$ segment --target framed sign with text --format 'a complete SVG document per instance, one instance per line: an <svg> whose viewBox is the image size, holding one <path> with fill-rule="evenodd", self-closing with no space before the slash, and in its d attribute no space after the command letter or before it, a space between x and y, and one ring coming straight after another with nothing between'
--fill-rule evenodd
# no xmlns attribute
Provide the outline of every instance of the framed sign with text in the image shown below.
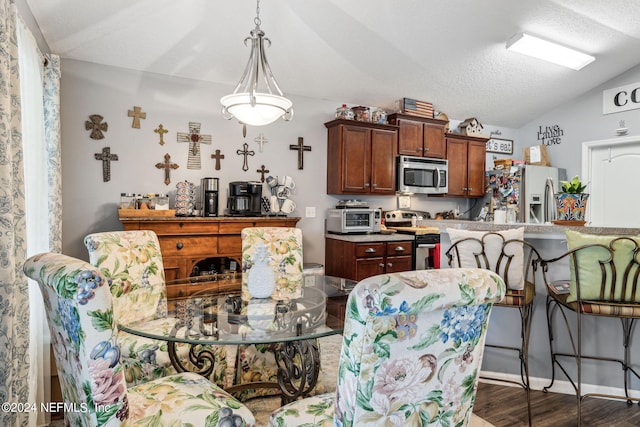
<svg viewBox="0 0 640 427"><path fill-rule="evenodd" d="M513 140L504 139L498 138L490 138L486 143L486 152L505 154L513 154Z"/></svg>

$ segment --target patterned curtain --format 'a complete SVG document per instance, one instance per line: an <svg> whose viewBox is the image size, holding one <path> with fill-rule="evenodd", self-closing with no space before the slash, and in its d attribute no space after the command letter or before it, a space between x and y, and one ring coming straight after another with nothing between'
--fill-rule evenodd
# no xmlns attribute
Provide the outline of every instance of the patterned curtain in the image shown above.
<svg viewBox="0 0 640 427"><path fill-rule="evenodd" d="M17 10L14 0L0 0L0 358L5 364L5 368L0 370L0 402L28 402L29 342L29 303L27 279L21 271L26 255L26 241L23 154L21 128L21 115L20 84L18 70L18 51L16 35ZM0 425L10 427L28 425L28 413L16 413L0 411Z"/></svg>
<svg viewBox="0 0 640 427"><path fill-rule="evenodd" d="M61 253L62 249L62 191L61 168L60 97L60 80L61 76L59 55L45 55L44 82L44 123L45 141L48 163L47 167L48 185L48 205L49 251Z"/></svg>

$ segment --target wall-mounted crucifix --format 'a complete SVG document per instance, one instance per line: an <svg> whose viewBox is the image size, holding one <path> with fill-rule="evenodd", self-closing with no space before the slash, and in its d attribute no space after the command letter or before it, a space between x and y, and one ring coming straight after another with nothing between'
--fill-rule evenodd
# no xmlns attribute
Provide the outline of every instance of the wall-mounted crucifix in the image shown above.
<svg viewBox="0 0 640 427"><path fill-rule="evenodd" d="M260 152L263 152L264 144L268 142L268 139L261 133L253 140L258 144L260 148Z"/></svg>
<svg viewBox="0 0 640 427"><path fill-rule="evenodd" d="M172 163L171 160L170 156L167 152L164 157L164 163L158 163L154 166L159 169L164 169L165 180L164 181L165 185L169 185L170 183L170 173L171 169L176 169L180 167L176 163Z"/></svg>
<svg viewBox="0 0 640 427"><path fill-rule="evenodd" d="M168 130L165 129L161 123L160 125L159 123L158 128L154 129L154 132L158 134L159 134L160 139L159 144L164 146L165 142L163 139L164 134L168 133Z"/></svg>
<svg viewBox="0 0 640 427"><path fill-rule="evenodd" d="M89 116L89 120L85 121L85 130L91 130L90 137L92 139L99 140L104 138L103 132L106 132L108 129L108 123L103 122L103 116L95 114Z"/></svg>
<svg viewBox="0 0 640 427"><path fill-rule="evenodd" d="M248 156L254 156L256 152L252 150L248 150L248 145L245 141L245 143L243 143L243 150L238 149L237 152L238 155L243 155L244 157L242 169L243 171L247 171L249 167L248 166Z"/></svg>
<svg viewBox="0 0 640 427"><path fill-rule="evenodd" d="M266 169L265 170L265 165L263 164L260 169L256 170L256 172L261 174L261 182L265 182L265 174L270 172L270 170Z"/></svg>
<svg viewBox="0 0 640 427"><path fill-rule="evenodd" d="M304 161L303 152L306 151L311 151L313 147L309 146L305 146L303 143L303 139L302 137L298 137L298 144L291 144L290 146L290 150L297 150L298 152L298 169L303 169L303 159Z"/></svg>
<svg viewBox="0 0 640 427"><path fill-rule="evenodd" d="M140 119L146 119L146 113L141 111L141 107L136 106L135 105L133 110L128 110L128 117L133 117L132 126L132 128L135 128L140 129Z"/></svg>
<svg viewBox="0 0 640 427"><path fill-rule="evenodd" d="M177 142L185 142L189 143L188 165L187 166L188 169L201 169L200 144L211 144L212 140L211 135L206 135L200 134L201 123L189 122L189 133L179 132L177 134Z"/></svg>
<svg viewBox="0 0 640 427"><path fill-rule="evenodd" d="M118 161L118 154L110 154L110 147L104 147L101 153L95 153L94 156L96 160L102 160L103 178L103 182L109 182L111 177L110 170L110 161Z"/></svg>
<svg viewBox="0 0 640 427"><path fill-rule="evenodd" d="M215 154L213 154L212 153L211 158L215 159L215 168L216 170L220 170L221 165L220 164L220 160L225 158L226 157L222 154L221 153L219 149L216 149Z"/></svg>

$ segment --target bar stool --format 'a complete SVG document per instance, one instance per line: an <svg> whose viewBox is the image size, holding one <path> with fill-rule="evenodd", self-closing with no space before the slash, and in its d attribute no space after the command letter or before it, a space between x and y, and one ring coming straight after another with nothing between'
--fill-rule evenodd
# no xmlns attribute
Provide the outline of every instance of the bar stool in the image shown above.
<svg viewBox="0 0 640 427"><path fill-rule="evenodd" d="M546 392L554 384L556 364L573 386L577 395L577 410L578 426L581 426L581 409L583 398L594 396L626 400L630 405L634 400L640 402L639 398L630 397L628 387L631 372L640 380L640 374L631 367L630 341L635 320L640 318L640 236L602 236L585 234L574 231L566 230L568 251L557 258L540 261L547 291L546 308L552 371L551 383L542 390ZM594 334L596 330L586 330L582 323L584 316L619 318L621 322L623 335L623 358L604 357L582 354L583 336ZM618 363L622 366L624 382L624 396L596 393L582 393L582 359L587 359ZM571 352L561 352L556 348L554 320L560 315L568 334L571 347ZM548 280L549 269L562 260L568 260L571 280L553 282ZM576 380L572 379L569 373L559 358L572 358L576 364ZM574 328L570 323L568 315L576 315L577 324Z"/></svg>
<svg viewBox="0 0 640 427"><path fill-rule="evenodd" d="M520 362L520 381L515 381L503 378L489 377L481 374L481 379L487 379L519 385L525 390L527 399L527 413L529 426L532 422L531 407L531 395L529 375L528 350L533 313L533 305L535 294L535 273L540 257L534 246L524 240L524 228L490 232L447 229L452 245L446 253L449 267L473 267L487 269L498 273L503 279L507 285L507 291L504 299L500 302L495 304L496 308L505 308L518 310L520 318L520 339L518 344L513 346L492 344L487 342L485 346L497 349L517 352Z"/></svg>

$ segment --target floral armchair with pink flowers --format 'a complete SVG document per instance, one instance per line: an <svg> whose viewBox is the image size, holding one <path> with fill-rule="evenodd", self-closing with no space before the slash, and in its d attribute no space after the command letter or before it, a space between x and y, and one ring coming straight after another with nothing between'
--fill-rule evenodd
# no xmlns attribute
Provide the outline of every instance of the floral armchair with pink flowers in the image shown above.
<svg viewBox="0 0 640 427"><path fill-rule="evenodd" d="M121 351L107 278L93 266L83 261L62 254L44 253L29 258L24 265L24 273L39 284L44 301L65 409L65 425L81 427L129 425L127 426L220 426L224 425L255 426L255 418L247 408L230 395L203 377L193 373L174 374L126 389L125 371L120 358Z"/></svg>
<svg viewBox="0 0 640 427"><path fill-rule="evenodd" d="M474 403L489 317L493 304L502 300L507 289L501 277L489 270L471 269L443 269L402 272L370 277L358 283L348 298L336 393L314 396L285 405L270 416L270 427L306 426L417 425L464 426L469 423Z"/></svg>
<svg viewBox="0 0 640 427"><path fill-rule="evenodd" d="M116 323L125 324L130 322L156 318L154 327L163 335L174 327L178 319L162 315L167 311L166 288L163 264L159 241L156 234L149 230L135 230L94 233L85 237L84 241L89 253L90 262L107 277L113 301ZM123 353L122 357L125 368L125 377L128 385L133 385L176 372L172 365L168 354L166 342L137 336L121 331L119 337ZM214 369L210 379L217 384L224 386L227 367L226 350L225 346L210 346L215 358ZM189 366L189 346L185 344L178 344L178 355L183 363Z"/></svg>

